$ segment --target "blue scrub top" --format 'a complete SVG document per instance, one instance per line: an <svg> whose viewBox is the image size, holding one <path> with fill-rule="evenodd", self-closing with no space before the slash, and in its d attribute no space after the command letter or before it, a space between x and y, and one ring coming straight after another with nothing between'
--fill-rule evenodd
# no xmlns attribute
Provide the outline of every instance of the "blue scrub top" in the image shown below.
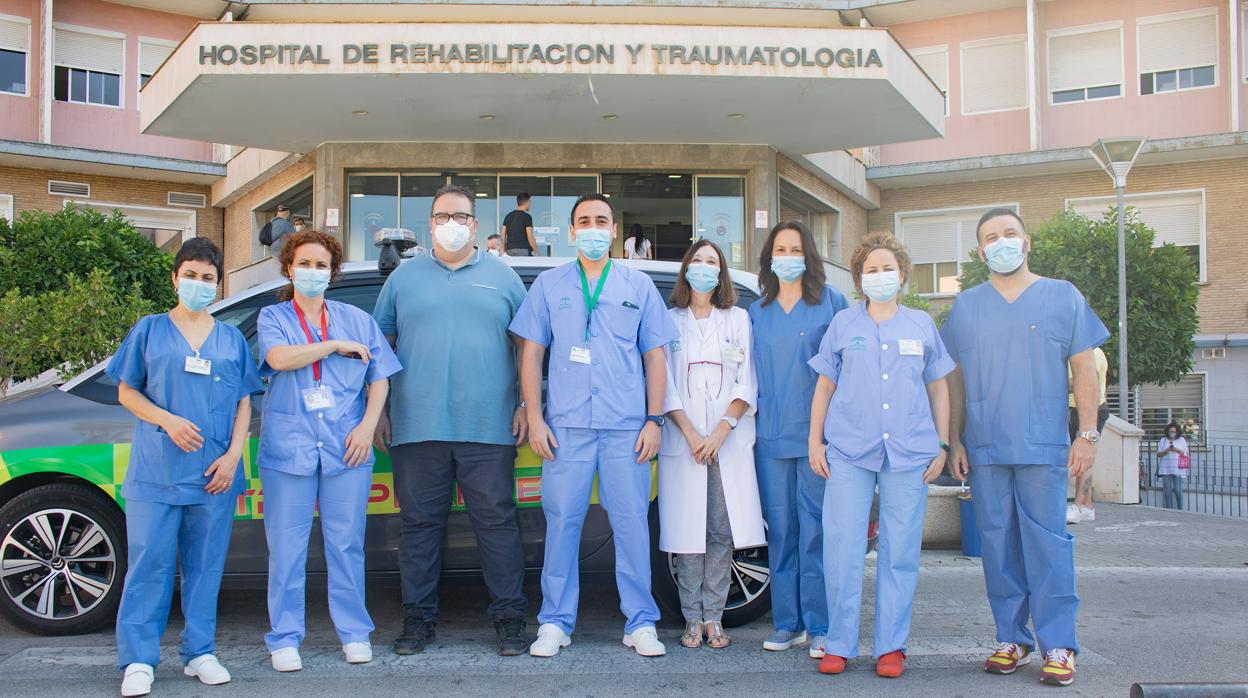
<svg viewBox="0 0 1248 698"><path fill-rule="evenodd" d="M1042 277L1035 281L1011 305L987 282L959 294L941 331L947 350L962 369L966 396L966 418L962 436L971 464L1017 465L1047 464L1064 467L1070 444L1068 429L1068 362L1071 356L1101 345L1110 335L1080 292L1070 282Z"/></svg>
<svg viewBox="0 0 1248 698"><path fill-rule="evenodd" d="M749 307L749 315L753 325L754 365L758 387L757 436L756 445L760 452L771 458L805 458L808 454L810 409L818 374L806 363L817 353L820 342L836 314L848 307L845 297L833 287L825 287L819 305L809 305L802 299L787 314L777 300L764 306L761 298Z"/></svg>
<svg viewBox="0 0 1248 698"><path fill-rule="evenodd" d="M319 466L324 474L331 475L345 469L345 439L364 417L366 405L366 386L398 372L401 365L373 318L353 305L326 299L329 338L353 341L368 347L371 357L367 365L359 359L333 354L321 361L321 385L330 389L335 405L327 409L310 411L304 405L303 390L315 387L313 365L290 371L277 371L266 363L267 353L275 346L305 344L309 342L291 301L262 308L257 323L262 375L270 380L265 396L257 461L259 467L295 475L313 475ZM320 318L306 318L315 341L322 341ZM368 459L358 467L371 468L375 458L370 448Z"/></svg>
<svg viewBox="0 0 1248 698"><path fill-rule="evenodd" d="M613 260L589 326L589 342L585 341L587 310L576 260L539 274L510 326L511 333L549 348L548 394L546 401L546 421L551 427L641 430L647 414L645 379L641 354L662 347L680 336L677 327L670 317L663 300L649 275ZM571 361L572 348L589 346L591 365ZM597 281L590 278L591 294Z"/></svg>
<svg viewBox="0 0 1248 698"><path fill-rule="evenodd" d="M122 491L124 499L178 505L204 504L218 496L239 496L245 483L243 469L238 467L232 489L222 495L212 495L203 490L209 480L203 473L228 450L239 401L251 393L264 390L243 334L235 327L216 321L198 356L211 362L210 376L185 371L185 359L196 354L166 313L143 317L132 328L107 366L107 375L143 393L155 405L197 425L204 442L199 450L187 454L174 444L162 428L138 419Z"/></svg>
<svg viewBox="0 0 1248 698"><path fill-rule="evenodd" d="M864 303L836 315L822 340L818 354L808 362L815 371L837 384L824 425L828 456L879 473L887 456L892 471L902 471L926 467L940 449L925 384L942 378L954 369L954 365L929 314L901 306L893 317L877 325Z"/></svg>

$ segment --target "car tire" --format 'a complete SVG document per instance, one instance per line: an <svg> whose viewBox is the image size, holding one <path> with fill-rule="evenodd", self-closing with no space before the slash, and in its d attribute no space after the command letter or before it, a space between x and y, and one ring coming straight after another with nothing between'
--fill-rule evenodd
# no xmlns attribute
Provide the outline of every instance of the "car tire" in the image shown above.
<svg viewBox="0 0 1248 698"><path fill-rule="evenodd" d="M40 635L72 635L96 631L114 622L122 591L126 565L125 519L115 503L101 491L87 484L54 483L27 490L0 507L0 611L18 627Z"/></svg>

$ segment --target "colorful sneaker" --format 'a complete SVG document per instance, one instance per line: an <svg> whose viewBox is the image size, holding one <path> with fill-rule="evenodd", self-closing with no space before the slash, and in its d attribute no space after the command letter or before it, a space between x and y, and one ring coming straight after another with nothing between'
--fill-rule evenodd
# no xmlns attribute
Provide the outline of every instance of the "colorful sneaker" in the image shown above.
<svg viewBox="0 0 1248 698"><path fill-rule="evenodd" d="M899 677L903 674L906 655L901 650L895 650L879 657L876 666L876 674L885 678L895 678Z"/></svg>
<svg viewBox="0 0 1248 698"><path fill-rule="evenodd" d="M1077 524L1082 520L1081 517L1080 508L1073 504L1068 504L1066 512L1066 520L1067 524Z"/></svg>
<svg viewBox="0 0 1248 698"><path fill-rule="evenodd" d="M1047 650L1046 655L1046 660L1041 672L1041 682L1048 685L1067 686L1073 682L1075 674L1075 656L1072 650L1064 648Z"/></svg>
<svg viewBox="0 0 1248 698"><path fill-rule="evenodd" d="M1013 643L998 643L993 654L985 661L984 670L989 673L1006 675L1014 673L1019 666L1023 666L1029 663L1031 651L1029 647Z"/></svg>
<svg viewBox="0 0 1248 698"><path fill-rule="evenodd" d="M835 655L825 653L820 662L818 669L820 673L824 674L835 675L845 672L847 662L846 658Z"/></svg>

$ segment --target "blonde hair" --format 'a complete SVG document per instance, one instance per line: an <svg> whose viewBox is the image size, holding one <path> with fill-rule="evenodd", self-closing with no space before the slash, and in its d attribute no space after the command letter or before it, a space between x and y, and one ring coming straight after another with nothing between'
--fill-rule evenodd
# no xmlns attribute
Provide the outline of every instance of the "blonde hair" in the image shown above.
<svg viewBox="0 0 1248 698"><path fill-rule="evenodd" d="M890 233L873 233L862 240L852 255L850 267L853 280L856 288L861 292L862 288L861 284L864 265L867 257L875 250L882 249L890 251L896 258L899 274L904 285L910 278L912 264L908 249Z"/></svg>

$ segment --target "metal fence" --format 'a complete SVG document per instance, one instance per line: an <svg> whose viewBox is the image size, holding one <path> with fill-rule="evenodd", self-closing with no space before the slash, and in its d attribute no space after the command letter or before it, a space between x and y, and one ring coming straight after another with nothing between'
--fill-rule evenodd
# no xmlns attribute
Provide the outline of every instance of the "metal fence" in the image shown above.
<svg viewBox="0 0 1248 698"><path fill-rule="evenodd" d="M1213 443L1202 446L1191 446L1191 468L1187 477L1178 481L1181 506L1171 497L1170 508L1235 517L1248 518L1248 444ZM1141 503L1161 507L1166 506L1163 479L1158 475L1157 440L1143 440L1140 445L1140 487Z"/></svg>

